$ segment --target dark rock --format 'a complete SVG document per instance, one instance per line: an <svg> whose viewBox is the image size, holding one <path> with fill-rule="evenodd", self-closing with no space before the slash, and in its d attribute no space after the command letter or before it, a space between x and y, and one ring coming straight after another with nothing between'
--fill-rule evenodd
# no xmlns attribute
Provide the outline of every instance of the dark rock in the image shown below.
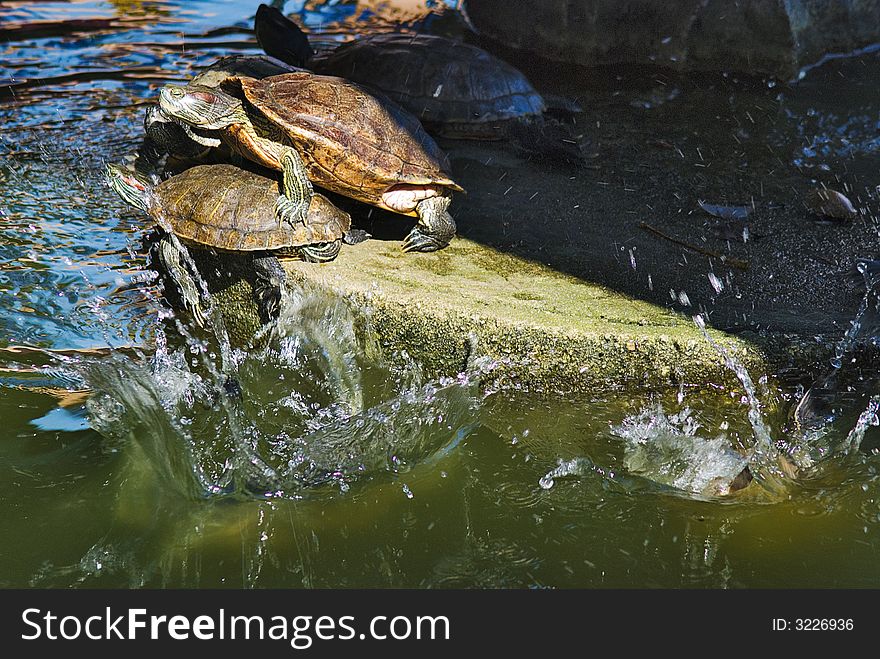
<svg viewBox="0 0 880 659"><path fill-rule="evenodd" d="M465 0L464 9L474 29L491 40L550 59L588 66L625 63L652 64L683 70L732 70L789 80L797 77L803 69L817 63L830 54L849 53L880 41L880 3L870 0L683 0L673 3L650 0L524 0L513 4L502 0Z"/></svg>

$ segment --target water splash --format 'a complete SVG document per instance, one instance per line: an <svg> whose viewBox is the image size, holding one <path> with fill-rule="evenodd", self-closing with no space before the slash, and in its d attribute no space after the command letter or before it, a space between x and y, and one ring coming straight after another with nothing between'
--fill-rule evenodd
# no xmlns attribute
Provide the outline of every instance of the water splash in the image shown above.
<svg viewBox="0 0 880 659"><path fill-rule="evenodd" d="M613 478L614 476L613 472L609 472L595 464L593 461L585 457L579 457L564 461L560 461L558 466L540 478L539 484L542 489L550 489L554 487L557 479L586 476L597 474L601 476Z"/></svg>
<svg viewBox="0 0 880 659"><path fill-rule="evenodd" d="M298 448L288 462L282 477L282 488L297 484L309 486L329 481L337 482L344 491L352 480L385 472L396 474L410 470L417 465L438 460L456 448L476 425L480 406L480 396L474 386L476 382L469 374L459 378L442 380L402 392L394 398L354 416L334 423L316 432L298 439L294 443Z"/></svg>
<svg viewBox="0 0 880 659"><path fill-rule="evenodd" d="M831 365L835 371L842 369L844 357L852 352L859 341L867 338L869 342L876 344L878 339L877 335L880 330L880 290L878 290L877 265L876 261L856 260L856 270L862 275L866 289L856 313L843 337L835 345L835 354L831 361Z"/></svg>
<svg viewBox="0 0 880 659"><path fill-rule="evenodd" d="M706 496L726 496L748 483L748 458L732 449L729 441L723 434L711 439L699 435L701 425L687 408L667 416L659 406L653 410L644 410L639 414L629 417L613 429L613 433L624 440L625 451L623 463L630 472L683 491Z"/></svg>
<svg viewBox="0 0 880 659"><path fill-rule="evenodd" d="M343 406L349 415L362 412L364 404L361 362L379 359L380 348L376 339L371 333L359 327L357 319L348 306L338 303L327 304L326 293L301 283L295 287L286 287L278 321L269 325L256 337L256 343L266 342L267 346L261 357L269 359L271 351L270 345L278 345L277 357L292 366L306 366L308 362L319 364L318 368L329 377L330 395Z"/></svg>
<svg viewBox="0 0 880 659"><path fill-rule="evenodd" d="M539 479L539 486L546 490L553 488L558 480L573 478L599 479L604 488L620 489L627 492L644 491L652 492L667 491L694 499L713 499L726 496L748 485L751 480L747 457L732 448L731 438L720 432L714 438L706 436L705 430L695 414L687 406L673 414L666 414L659 402L653 406L625 417L623 421L611 426L609 438L615 446L623 448L622 456L602 466L586 455L559 461L557 466Z"/></svg>
<svg viewBox="0 0 880 659"><path fill-rule="evenodd" d="M455 378L423 381L395 377L383 361L369 328L360 327L352 310L345 302L299 288L276 325L262 333L263 349L229 352L227 369L204 368L210 349L198 349L194 359L192 343L173 351L161 342L153 358L144 362L115 359L80 364L84 378L95 391L89 404L94 428L118 441L133 437L163 474L163 480L189 484L183 490L192 498L208 496L303 496L302 490L331 480L346 490L352 481L384 472L397 473L452 450L476 424L482 399L480 381L491 365L478 360L473 368ZM233 392L227 384L230 371L238 375Z"/></svg>
<svg viewBox="0 0 880 659"><path fill-rule="evenodd" d="M362 311L316 290L294 287L284 299L280 321L259 333L248 351L230 348L224 359L213 332L189 327L172 317L177 334L158 329L153 353L112 351L46 358L50 369L79 390L88 391L83 418L124 461L114 475L116 521L111 532L78 563L46 567L33 576L33 585L116 582L128 578L134 586L159 581L203 586L205 576L193 559L214 545L240 544L242 585L253 588L281 562L290 562L290 572L302 575L303 585L311 585L310 563L316 549L305 530L314 526L316 509L297 509L299 500L356 496L365 482L396 483L396 492L404 501L416 495L419 481L457 449L479 422L484 399L483 378L495 367L492 361L477 357L456 377L428 378L405 357L384 354Z"/></svg>
<svg viewBox="0 0 880 659"><path fill-rule="evenodd" d="M853 451L858 450L864 438L867 429L872 426L880 426L880 396L873 396L870 401L867 407L862 413L852 430L849 433L844 444L848 451Z"/></svg>
<svg viewBox="0 0 880 659"><path fill-rule="evenodd" d="M844 417L853 399L862 401L876 390L876 379L870 374L858 374L853 385L847 383L849 365L857 366L857 361L854 357L847 364L845 357L853 354L861 342L877 345L880 325L880 292L878 286L876 261L859 260L856 265L858 272L863 276L866 290L855 315L843 337L836 343L830 369L815 380L801 396L791 412L792 422L795 428L802 436L802 443L811 447L812 451L822 456L838 453L847 453L858 449L867 427L864 422L870 417L876 396L872 396L865 410L845 440L839 441L834 431L834 423Z"/></svg>
<svg viewBox="0 0 880 659"><path fill-rule="evenodd" d="M723 359L726 366L734 373L744 389L744 401L748 407L747 417L752 430L754 443L747 457L750 468L756 479L769 490L780 492L785 490L785 482L792 474L788 459L778 447L765 421L754 383L746 367L723 346L717 343L707 331L704 317L699 314L692 318L706 340L718 353Z"/></svg>

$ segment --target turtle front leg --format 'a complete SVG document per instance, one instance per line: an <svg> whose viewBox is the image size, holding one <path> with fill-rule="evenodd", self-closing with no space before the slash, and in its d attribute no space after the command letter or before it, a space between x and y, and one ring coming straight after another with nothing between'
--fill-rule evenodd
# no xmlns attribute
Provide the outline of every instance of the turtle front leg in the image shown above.
<svg viewBox="0 0 880 659"><path fill-rule="evenodd" d="M297 151L293 148L287 148L280 160L282 171L281 194L275 204L275 214L280 223L286 222L291 225L305 222L306 220L313 193L313 187L308 178L305 166Z"/></svg>
<svg viewBox="0 0 880 659"><path fill-rule="evenodd" d="M169 277L177 289L177 295L185 310L189 312L196 324L200 327L207 327L210 301L205 299L197 282L194 275L190 272L190 266L186 264L191 262L178 243L165 233L155 247L155 254L160 266Z"/></svg>
<svg viewBox="0 0 880 659"><path fill-rule="evenodd" d="M446 247L455 235L456 231L456 224L447 209L452 199L447 196L436 196L420 201L416 208L420 220L403 242L403 248L404 252L417 251L426 252L435 251Z"/></svg>

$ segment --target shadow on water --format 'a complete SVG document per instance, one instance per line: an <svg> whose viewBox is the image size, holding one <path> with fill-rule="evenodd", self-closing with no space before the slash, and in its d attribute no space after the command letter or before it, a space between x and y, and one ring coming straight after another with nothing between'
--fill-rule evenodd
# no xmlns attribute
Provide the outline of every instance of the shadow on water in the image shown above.
<svg viewBox="0 0 880 659"><path fill-rule="evenodd" d="M475 344L469 369L447 378L427 378L406 354L391 353L371 331L368 315L308 290L293 290L280 321L243 347L229 344L222 330L194 330L163 304L161 283L145 266L142 217L121 207L102 181L102 165L134 150L140 137L142 106L165 80L190 77L194 69L230 52L258 52L249 28L257 3L97 2L15 4L0 16L2 100L0 138L0 263L0 415L7 427L0 443L0 536L16 540L0 573L1 586L489 587L598 586L861 586L877 584L877 484L872 381L847 363L834 370L835 388L793 427L789 409L801 398L771 375L733 390L709 386L651 393L603 392L563 400L486 390L481 379L490 369ZM708 323L726 329L768 327L842 337L865 289L843 277L850 264L877 235L873 226L876 99L866 88L876 56L834 63L792 86L725 76L685 77L663 72L582 71L532 62L527 72L551 92L577 97L586 110L577 123L594 157L576 171L525 160L499 144L449 142L453 168L470 193L455 203L461 233L467 237L658 304L707 315ZM381 30L401 20L418 25L418 15L368 2L303 3L303 22L330 42L368 25ZM802 206L802 193L816 181L845 188L864 213L847 225L816 222ZM640 227L642 221L694 245L749 261L747 271L665 241ZM702 212L697 202L750 207L746 228ZM409 227L373 215L376 236L398 240ZM747 459L757 482L730 492Z"/></svg>

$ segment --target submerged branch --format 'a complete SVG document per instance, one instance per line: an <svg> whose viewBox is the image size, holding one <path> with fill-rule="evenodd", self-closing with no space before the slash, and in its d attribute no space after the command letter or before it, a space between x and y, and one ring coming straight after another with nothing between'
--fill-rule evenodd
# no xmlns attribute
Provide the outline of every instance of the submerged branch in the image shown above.
<svg viewBox="0 0 880 659"><path fill-rule="evenodd" d="M701 254L721 260L721 261L741 270L749 270L749 265L748 261L743 260L714 251L697 246L674 237L644 222L640 222L640 227L666 240L683 247Z"/></svg>

